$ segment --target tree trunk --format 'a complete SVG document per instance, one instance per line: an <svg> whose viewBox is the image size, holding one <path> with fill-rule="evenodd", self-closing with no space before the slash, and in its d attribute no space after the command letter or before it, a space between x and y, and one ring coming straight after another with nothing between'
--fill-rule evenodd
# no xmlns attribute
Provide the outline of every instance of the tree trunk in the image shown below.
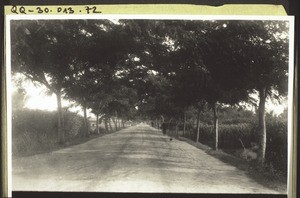
<svg viewBox="0 0 300 198"><path fill-rule="evenodd" d="M109 127L111 132L112 131L113 131L111 123L111 118L109 118L108 121Z"/></svg>
<svg viewBox="0 0 300 198"><path fill-rule="evenodd" d="M197 134L196 143L198 143L199 142L200 130L199 131L200 127L200 108L198 108L197 117Z"/></svg>
<svg viewBox="0 0 300 198"><path fill-rule="evenodd" d="M85 98L83 98L83 104L84 118L84 132L86 137L90 136L89 135L88 127L89 129L87 118L87 110Z"/></svg>
<svg viewBox="0 0 300 198"><path fill-rule="evenodd" d="M115 126L115 129L117 132L118 128L118 119L117 110L115 113L116 118L115 116L115 120L114 118L113 120Z"/></svg>
<svg viewBox="0 0 300 198"><path fill-rule="evenodd" d="M176 136L178 139L179 135L178 126L180 123L179 121L176 125L175 132L176 130Z"/></svg>
<svg viewBox="0 0 300 198"><path fill-rule="evenodd" d="M194 126L195 125L189 126L188 124L187 129L189 133L189 139L193 140L191 139L193 139L192 136L191 131Z"/></svg>
<svg viewBox="0 0 300 198"><path fill-rule="evenodd" d="M96 124L97 130L97 134L100 134L99 129L99 114L97 112L96 119Z"/></svg>
<svg viewBox="0 0 300 198"><path fill-rule="evenodd" d="M183 125L184 123L183 130L183 138L185 136L186 128L186 123L187 115L185 114L187 114L185 110L184 115L184 121Z"/></svg>
<svg viewBox="0 0 300 198"><path fill-rule="evenodd" d="M165 119L163 115L161 115L162 122L165 122Z"/></svg>
<svg viewBox="0 0 300 198"><path fill-rule="evenodd" d="M57 102L58 121L58 140L59 144L64 144L65 142L65 135L63 119L63 115L61 99L61 92L59 91L54 94L56 94Z"/></svg>
<svg viewBox="0 0 300 198"><path fill-rule="evenodd" d="M260 102L259 100L258 114L259 124L258 133L259 141L258 160L259 164L263 165L265 161L266 142L266 128L265 115L265 111L266 93L266 89L264 88L259 91L259 96Z"/></svg>
<svg viewBox="0 0 300 198"><path fill-rule="evenodd" d="M217 150L218 150L218 135L219 137L218 130L218 120L217 109L216 102L213 106L214 121L214 125L215 139L214 149Z"/></svg>
<svg viewBox="0 0 300 198"><path fill-rule="evenodd" d="M122 127L125 128L125 123L123 119L122 122Z"/></svg>
<svg viewBox="0 0 300 198"><path fill-rule="evenodd" d="M122 126L121 125L122 120L120 118L118 121L119 125L119 129L121 129Z"/></svg>
<svg viewBox="0 0 300 198"><path fill-rule="evenodd" d="M105 131L108 132L109 132L108 125L108 123L107 116L105 116L104 120L105 124L104 122L105 126Z"/></svg>
<svg viewBox="0 0 300 198"><path fill-rule="evenodd" d="M161 115L161 121L159 121L160 125L157 127L160 128L162 126L162 123L166 122L165 121L165 119L163 115Z"/></svg>
<svg viewBox="0 0 300 198"><path fill-rule="evenodd" d="M117 127L117 123L116 119L118 118L112 118L113 124L114 122L115 130L116 132L118 129Z"/></svg>
<svg viewBox="0 0 300 198"><path fill-rule="evenodd" d="M169 134L172 138L173 134L173 128L171 126L171 122L173 119L172 117L169 121L167 127L168 125L167 130L167 134Z"/></svg>
<svg viewBox="0 0 300 198"><path fill-rule="evenodd" d="M102 123L105 116L103 114L99 119L99 124L101 124Z"/></svg>

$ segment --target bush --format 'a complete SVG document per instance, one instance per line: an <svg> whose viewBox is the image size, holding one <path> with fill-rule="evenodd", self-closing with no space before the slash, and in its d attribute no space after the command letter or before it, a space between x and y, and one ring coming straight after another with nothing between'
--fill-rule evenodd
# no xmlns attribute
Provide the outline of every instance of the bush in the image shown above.
<svg viewBox="0 0 300 198"><path fill-rule="evenodd" d="M252 128L251 124L247 123L241 123L239 124L220 124L219 127L219 147L222 149L239 149L243 148L239 140L240 139L242 140L245 147L250 147L252 141L253 142L254 141L254 137L252 132ZM215 135L213 129L213 125L204 124L200 124L200 142L208 144L213 144L215 137ZM194 134L196 134L196 129L194 129Z"/></svg>
<svg viewBox="0 0 300 198"><path fill-rule="evenodd" d="M57 113L37 110L22 109L13 111L12 124L12 155L21 155L32 154L32 153L49 151L56 147L58 142L57 125ZM64 114L65 136L67 141L77 137L81 133L81 129L83 124L83 118L79 116L74 113L69 112L65 112Z"/></svg>
<svg viewBox="0 0 300 198"><path fill-rule="evenodd" d="M267 142L266 153L266 164L269 166L274 168L275 170L285 174L287 173L287 120L282 118L271 115L267 115L266 118ZM258 125L257 121L253 119L252 121L247 123L231 124L219 124L219 148L227 150L234 150L243 149L243 148L239 139L241 139L243 143L246 148L251 148L251 143L258 143L257 133L258 129ZM205 124L200 124L200 136L199 140L200 142L213 147L215 135L213 129L213 125ZM191 139L195 141L197 132L196 127L193 127L193 133Z"/></svg>
<svg viewBox="0 0 300 198"><path fill-rule="evenodd" d="M267 137L266 158L266 163L271 166L275 169L285 174L287 173L287 155L288 157L287 147L288 143L287 138L287 121L280 119L276 117L267 117L266 120Z"/></svg>
<svg viewBox="0 0 300 198"><path fill-rule="evenodd" d="M83 117L80 116L75 113L69 112L65 112L64 115L64 125L66 133L66 140L70 140L82 135L83 133Z"/></svg>

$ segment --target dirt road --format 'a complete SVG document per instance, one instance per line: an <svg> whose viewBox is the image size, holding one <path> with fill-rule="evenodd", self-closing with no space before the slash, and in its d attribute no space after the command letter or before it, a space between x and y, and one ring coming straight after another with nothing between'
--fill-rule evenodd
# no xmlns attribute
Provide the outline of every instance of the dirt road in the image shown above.
<svg viewBox="0 0 300 198"><path fill-rule="evenodd" d="M55 152L16 159L13 160L13 190L48 191L79 191L102 192L163 192L210 193L278 193L260 185L253 180L247 177L246 173L232 166L228 165L198 149L182 141L176 140L170 141L167 136L163 136L161 132L145 124L139 124L139 125L124 129L118 132L97 138L83 144L69 147Z"/></svg>

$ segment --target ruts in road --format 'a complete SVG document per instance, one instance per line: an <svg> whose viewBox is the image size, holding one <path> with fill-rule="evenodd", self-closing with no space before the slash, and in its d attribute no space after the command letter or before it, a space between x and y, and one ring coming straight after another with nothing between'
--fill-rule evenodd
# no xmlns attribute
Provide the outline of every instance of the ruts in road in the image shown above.
<svg viewBox="0 0 300 198"><path fill-rule="evenodd" d="M150 192L183 193L278 193L259 184L252 179L248 177L246 173L207 154L203 150L196 148L185 142L174 139L170 141L168 136L164 136L161 131L142 123L137 125L94 139L80 145L76 145L49 153L36 155L28 157L23 157L12 160L12 189L15 191L49 191L104 192Z"/></svg>

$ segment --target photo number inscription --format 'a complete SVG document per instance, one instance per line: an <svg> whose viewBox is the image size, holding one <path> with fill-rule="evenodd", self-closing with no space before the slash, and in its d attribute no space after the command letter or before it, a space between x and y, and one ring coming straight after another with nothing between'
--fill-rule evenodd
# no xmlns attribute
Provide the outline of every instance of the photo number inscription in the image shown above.
<svg viewBox="0 0 300 198"><path fill-rule="evenodd" d="M10 10L12 14L100 14L102 13L97 6L88 6L80 7L76 9L70 6L48 6L50 7L42 6L35 7L33 6L12 6Z"/></svg>

